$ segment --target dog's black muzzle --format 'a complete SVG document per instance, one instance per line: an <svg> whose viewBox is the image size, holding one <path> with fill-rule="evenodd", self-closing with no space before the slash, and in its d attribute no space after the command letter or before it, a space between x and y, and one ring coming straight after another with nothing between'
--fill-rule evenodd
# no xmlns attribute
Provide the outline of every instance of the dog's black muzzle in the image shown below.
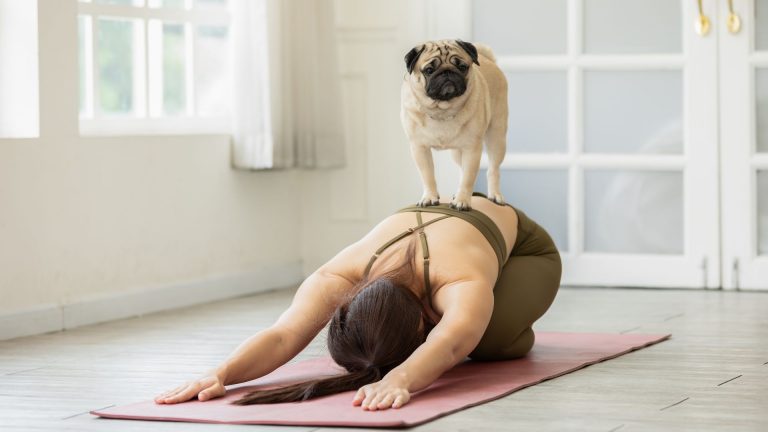
<svg viewBox="0 0 768 432"><path fill-rule="evenodd" d="M426 87L426 92L429 97L436 100L445 101L449 100L455 97L461 96L466 90L466 85L465 78L457 72L452 70L446 70L431 76Z"/></svg>

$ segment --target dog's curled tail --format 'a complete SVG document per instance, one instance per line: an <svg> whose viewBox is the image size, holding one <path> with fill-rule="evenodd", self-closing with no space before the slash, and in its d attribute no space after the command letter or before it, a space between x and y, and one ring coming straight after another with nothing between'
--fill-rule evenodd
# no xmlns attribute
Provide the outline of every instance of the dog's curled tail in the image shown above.
<svg viewBox="0 0 768 432"><path fill-rule="evenodd" d="M484 44L480 43L473 43L476 48L479 54L484 56L496 63L496 57L491 48L488 46Z"/></svg>

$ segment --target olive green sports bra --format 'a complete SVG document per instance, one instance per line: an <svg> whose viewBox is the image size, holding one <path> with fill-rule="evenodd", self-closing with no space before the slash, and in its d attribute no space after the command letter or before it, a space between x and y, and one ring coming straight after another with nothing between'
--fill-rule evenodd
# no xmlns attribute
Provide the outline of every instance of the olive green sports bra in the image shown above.
<svg viewBox="0 0 768 432"><path fill-rule="evenodd" d="M426 235L423 228L440 220L453 216L458 217L472 224L484 235L497 255L498 263L498 272L501 273L503 265L507 258L506 244L503 236L497 225L485 214L477 210L459 210L451 208L449 204L444 203L439 205L425 207L411 206L401 209L397 212L415 212L418 224L399 234L377 249L370 259L364 273L364 278L368 275L375 261L383 251L393 244L415 232L419 232L424 263L424 281L427 299L431 308L431 291L429 275L429 266L430 258ZM421 216L421 212L440 213L444 215L423 223ZM474 192L472 196L486 196L479 192Z"/></svg>

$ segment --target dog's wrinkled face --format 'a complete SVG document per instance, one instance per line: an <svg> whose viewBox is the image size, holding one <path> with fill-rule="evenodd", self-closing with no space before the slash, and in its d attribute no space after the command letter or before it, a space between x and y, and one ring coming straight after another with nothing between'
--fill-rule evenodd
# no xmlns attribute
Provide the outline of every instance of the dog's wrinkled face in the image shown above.
<svg viewBox="0 0 768 432"><path fill-rule="evenodd" d="M405 59L406 66L412 80L423 85L423 90L428 97L437 101L446 101L461 96L466 92L469 75L472 69L472 62L479 65L477 50L473 44L459 40L442 40L427 42L414 48L406 54Z"/></svg>

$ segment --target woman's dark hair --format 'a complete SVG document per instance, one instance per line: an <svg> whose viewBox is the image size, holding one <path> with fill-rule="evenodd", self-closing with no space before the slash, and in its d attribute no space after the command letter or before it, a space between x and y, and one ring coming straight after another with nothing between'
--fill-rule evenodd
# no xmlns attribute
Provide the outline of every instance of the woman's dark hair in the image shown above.
<svg viewBox="0 0 768 432"><path fill-rule="evenodd" d="M407 287L413 285L414 277L413 261L415 254L415 242L413 236L407 247L404 259L392 270L374 279L365 278L356 284L353 297L337 308L329 323L327 339L328 350L334 361L347 370L346 374L302 382L276 388L252 391L231 403L239 405L264 404L301 401L355 389L379 380L391 370L407 359L426 339L427 334L435 326L429 323L423 301Z"/></svg>

